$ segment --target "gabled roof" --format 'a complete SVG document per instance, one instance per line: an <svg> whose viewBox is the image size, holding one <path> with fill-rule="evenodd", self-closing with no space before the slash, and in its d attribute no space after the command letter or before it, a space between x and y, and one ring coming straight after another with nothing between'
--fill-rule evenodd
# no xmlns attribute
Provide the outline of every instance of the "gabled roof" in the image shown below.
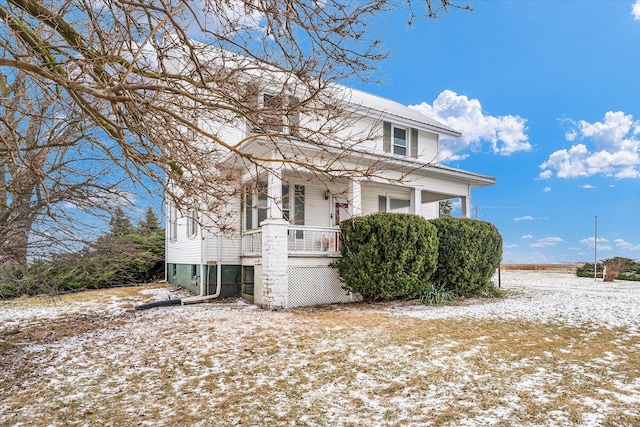
<svg viewBox="0 0 640 427"><path fill-rule="evenodd" d="M461 136L461 134L453 129L435 120L428 117L409 107L394 101L349 87L343 86L345 93L345 100L349 101L357 110L366 112L369 115L376 115L380 119L384 119L397 122L405 123L414 127L439 132L455 137Z"/></svg>

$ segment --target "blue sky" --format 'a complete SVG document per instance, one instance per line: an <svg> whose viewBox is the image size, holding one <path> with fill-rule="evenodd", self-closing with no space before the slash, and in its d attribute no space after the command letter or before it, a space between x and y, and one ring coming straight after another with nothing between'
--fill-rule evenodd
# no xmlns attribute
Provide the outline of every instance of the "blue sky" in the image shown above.
<svg viewBox="0 0 640 427"><path fill-rule="evenodd" d="M407 26L407 11L397 11L380 22L382 36L392 54L380 67L378 83L347 82L353 86L412 106L464 133L460 140L442 143L449 159L447 165L497 177L498 184L472 193L473 211L477 204L478 218L495 223L505 239L503 262L568 262L593 260L594 221L598 217L598 259L620 256L640 259L640 0L538 0L470 1L473 12L454 10L436 20L422 20Z"/></svg>

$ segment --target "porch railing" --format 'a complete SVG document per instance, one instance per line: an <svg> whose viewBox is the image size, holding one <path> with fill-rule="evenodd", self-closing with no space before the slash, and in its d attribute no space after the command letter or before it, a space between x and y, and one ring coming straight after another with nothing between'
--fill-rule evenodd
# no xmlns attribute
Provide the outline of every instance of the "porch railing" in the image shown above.
<svg viewBox="0 0 640 427"><path fill-rule="evenodd" d="M244 232L242 238L242 248L244 256L262 256L262 229L255 229Z"/></svg>
<svg viewBox="0 0 640 427"><path fill-rule="evenodd" d="M291 225L288 230L289 236L288 247L289 255L323 255L327 256L332 255L338 255L340 250L340 229L332 227L318 227Z"/></svg>
<svg viewBox="0 0 640 427"><path fill-rule="evenodd" d="M288 250L289 256L293 255L302 256L308 255L319 256L334 256L339 255L340 249L340 229L337 227L319 227L291 225L288 229ZM255 229L243 233L242 243L244 256L262 256L262 229Z"/></svg>

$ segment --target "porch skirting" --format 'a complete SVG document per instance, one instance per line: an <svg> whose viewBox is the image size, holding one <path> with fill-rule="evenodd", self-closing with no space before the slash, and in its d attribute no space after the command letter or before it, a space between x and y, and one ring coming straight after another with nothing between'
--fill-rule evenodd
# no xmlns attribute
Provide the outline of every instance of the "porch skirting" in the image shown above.
<svg viewBox="0 0 640 427"><path fill-rule="evenodd" d="M302 266L288 266L288 307L313 306L311 305L353 302L362 300L360 295L352 294L348 294L342 287L342 283L339 278L337 270L327 265L312 265Z"/></svg>

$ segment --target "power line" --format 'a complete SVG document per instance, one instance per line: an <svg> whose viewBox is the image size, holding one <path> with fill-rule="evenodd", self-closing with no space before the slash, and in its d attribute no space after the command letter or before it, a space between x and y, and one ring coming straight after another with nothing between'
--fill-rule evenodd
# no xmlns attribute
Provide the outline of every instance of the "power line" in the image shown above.
<svg viewBox="0 0 640 427"><path fill-rule="evenodd" d="M639 209L640 205L593 205L567 206L489 206L481 205L481 209L533 209L556 210L564 210L587 209L600 209L605 208L609 210L612 209Z"/></svg>

